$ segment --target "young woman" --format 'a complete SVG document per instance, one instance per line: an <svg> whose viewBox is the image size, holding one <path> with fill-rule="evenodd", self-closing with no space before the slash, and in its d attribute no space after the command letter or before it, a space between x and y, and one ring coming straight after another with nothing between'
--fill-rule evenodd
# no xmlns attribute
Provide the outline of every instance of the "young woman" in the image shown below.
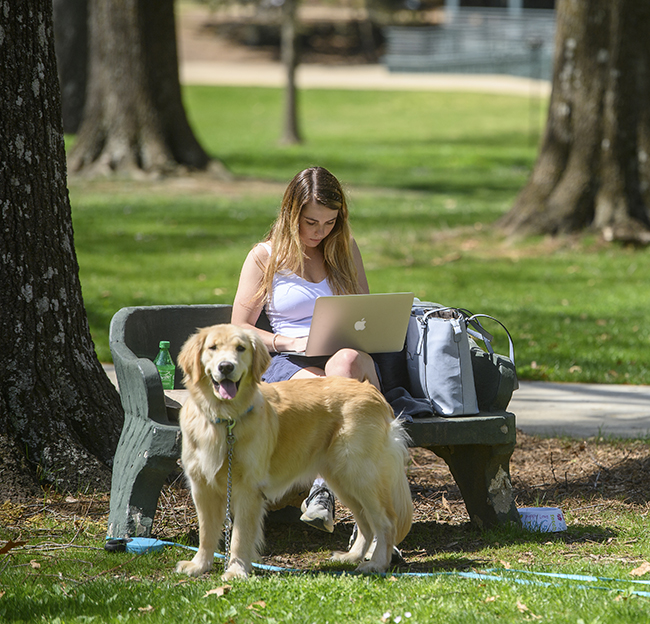
<svg viewBox="0 0 650 624"><path fill-rule="evenodd" d="M317 376L342 376L370 382L379 388L380 383L373 359L366 353L351 349L342 349L330 357L307 357L291 354L304 351L317 296L368 293L369 288L360 252L351 234L348 222L348 210L344 193L338 180L327 170L321 167L311 167L297 174L286 188L278 216L267 238L252 249L242 267L239 284L233 306L232 323L258 331L267 347L274 356L263 380L270 383L295 378ZM334 511L334 496L320 477L315 482L308 497L303 503L301 520L322 530L333 531ZM269 320L273 332L261 330L255 327L263 308Z"/></svg>

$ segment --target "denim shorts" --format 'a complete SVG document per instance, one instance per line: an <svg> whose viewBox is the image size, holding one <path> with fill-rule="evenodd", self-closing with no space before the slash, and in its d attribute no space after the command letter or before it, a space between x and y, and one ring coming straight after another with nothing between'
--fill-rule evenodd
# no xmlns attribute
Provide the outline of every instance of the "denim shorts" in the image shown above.
<svg viewBox="0 0 650 624"><path fill-rule="evenodd" d="M270 367L263 373L262 380L267 383L272 383L291 379L296 373L305 368L312 367L320 368L324 370L326 364L330 356L324 356L310 357L293 355L286 353L281 353L272 355ZM375 368L381 387L382 383L382 379L379 367L375 361Z"/></svg>
<svg viewBox="0 0 650 624"><path fill-rule="evenodd" d="M287 380L301 370L308 367L316 367L323 370L329 358L328 356L314 357L301 356L284 353L272 355L271 364L262 377L263 382L272 383Z"/></svg>

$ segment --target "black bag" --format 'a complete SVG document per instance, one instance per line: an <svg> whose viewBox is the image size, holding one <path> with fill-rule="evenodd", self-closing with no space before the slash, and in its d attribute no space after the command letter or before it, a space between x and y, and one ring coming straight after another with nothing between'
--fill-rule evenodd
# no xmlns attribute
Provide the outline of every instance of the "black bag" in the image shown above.
<svg viewBox="0 0 650 624"><path fill-rule="evenodd" d="M468 332L470 336L470 351L478 404L480 411L485 412L505 411L510 401L513 393L519 386L516 371L514 355L514 345L510 334L505 326L499 320L487 315L478 314L468 317ZM496 322L505 330L509 340L509 356L500 355L494 352L491 344L493 337L480 323L479 318L487 318ZM483 341L487 350L482 349L472 338Z"/></svg>

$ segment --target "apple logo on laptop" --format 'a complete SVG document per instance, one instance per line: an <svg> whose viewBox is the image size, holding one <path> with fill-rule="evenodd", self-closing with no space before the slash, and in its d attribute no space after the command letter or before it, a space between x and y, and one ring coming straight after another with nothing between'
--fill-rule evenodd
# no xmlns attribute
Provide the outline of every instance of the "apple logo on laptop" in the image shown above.
<svg viewBox="0 0 650 624"><path fill-rule="evenodd" d="M357 321L354 325L354 327L356 331L361 331L365 330L366 326L366 322L365 318L360 319L362 320Z"/></svg>

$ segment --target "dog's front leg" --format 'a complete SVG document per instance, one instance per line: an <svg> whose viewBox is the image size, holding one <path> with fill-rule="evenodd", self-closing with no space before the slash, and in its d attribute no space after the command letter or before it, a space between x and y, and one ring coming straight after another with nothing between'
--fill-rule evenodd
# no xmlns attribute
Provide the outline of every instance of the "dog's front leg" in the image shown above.
<svg viewBox="0 0 650 624"><path fill-rule="evenodd" d="M262 541L262 527L264 512L264 500L261 492L255 488L245 488L240 486L237 490L237 494L233 501L234 519L230 551L230 559L222 579L226 581L236 578L246 578L252 569L252 561L257 557L258 547Z"/></svg>
<svg viewBox="0 0 650 624"><path fill-rule="evenodd" d="M199 576L212 568L215 550L217 550L222 531L225 514L225 499L223 491L205 484L192 483L192 494L197 512L199 527L199 549L191 561L181 561L177 564L176 571L180 573L185 573L191 576Z"/></svg>

